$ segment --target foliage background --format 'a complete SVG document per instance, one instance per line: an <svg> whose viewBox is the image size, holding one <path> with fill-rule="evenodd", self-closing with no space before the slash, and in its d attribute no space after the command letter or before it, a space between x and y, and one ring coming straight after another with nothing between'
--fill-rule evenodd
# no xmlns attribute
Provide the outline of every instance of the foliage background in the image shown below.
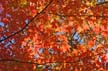
<svg viewBox="0 0 108 71"><path fill-rule="evenodd" d="M108 5L107 7L108 1L106 0L54 0L0 0L0 71L23 71L21 70L30 71L49 71L47 70L54 71L107 71L108 65L108 34L107 36L108 30Z"/></svg>

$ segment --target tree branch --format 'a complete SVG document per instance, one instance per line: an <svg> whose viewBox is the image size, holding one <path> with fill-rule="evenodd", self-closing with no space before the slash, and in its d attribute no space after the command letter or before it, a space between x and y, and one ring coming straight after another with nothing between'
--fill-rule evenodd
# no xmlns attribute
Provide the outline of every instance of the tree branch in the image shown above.
<svg viewBox="0 0 108 71"><path fill-rule="evenodd" d="M55 63L65 63L69 64L72 63L76 63L80 61L80 60L81 59L70 62L49 62L43 63L31 62L23 61L12 59L0 59L0 62L8 62L8 61L12 62L16 62L26 64L35 64L40 65L44 65L48 63L50 64ZM104 54L106 53L99 53L95 55L94 56L94 57L98 55ZM87 54L84 58L80 58L82 59L86 58L88 56Z"/></svg>
<svg viewBox="0 0 108 71"><path fill-rule="evenodd" d="M53 0L49 0L51 1L46 5L44 9L35 15L28 23L29 24L27 24L20 30L8 36L1 40L0 39L0 44L3 40L4 41L10 38L11 37L12 37L21 32L25 29L27 28L25 27L28 27L31 22L38 16L43 12L45 11L47 7L51 4ZM40 33L44 33L42 32L36 27L36 28Z"/></svg>

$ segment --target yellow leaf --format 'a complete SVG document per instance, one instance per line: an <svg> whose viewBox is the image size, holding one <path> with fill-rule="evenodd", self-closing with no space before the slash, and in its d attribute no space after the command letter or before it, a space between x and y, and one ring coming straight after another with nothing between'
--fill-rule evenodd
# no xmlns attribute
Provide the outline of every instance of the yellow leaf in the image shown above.
<svg viewBox="0 0 108 71"><path fill-rule="evenodd" d="M23 7L26 5L27 5L27 0L20 0L20 6Z"/></svg>

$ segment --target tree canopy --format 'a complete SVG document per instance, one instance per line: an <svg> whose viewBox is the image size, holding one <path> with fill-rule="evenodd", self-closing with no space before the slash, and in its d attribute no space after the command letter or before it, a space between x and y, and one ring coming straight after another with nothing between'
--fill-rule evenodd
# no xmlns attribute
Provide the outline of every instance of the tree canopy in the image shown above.
<svg viewBox="0 0 108 71"><path fill-rule="evenodd" d="M21 70L30 71L81 71L107 71L108 69L108 4L108 0L0 0L0 71L23 71Z"/></svg>

